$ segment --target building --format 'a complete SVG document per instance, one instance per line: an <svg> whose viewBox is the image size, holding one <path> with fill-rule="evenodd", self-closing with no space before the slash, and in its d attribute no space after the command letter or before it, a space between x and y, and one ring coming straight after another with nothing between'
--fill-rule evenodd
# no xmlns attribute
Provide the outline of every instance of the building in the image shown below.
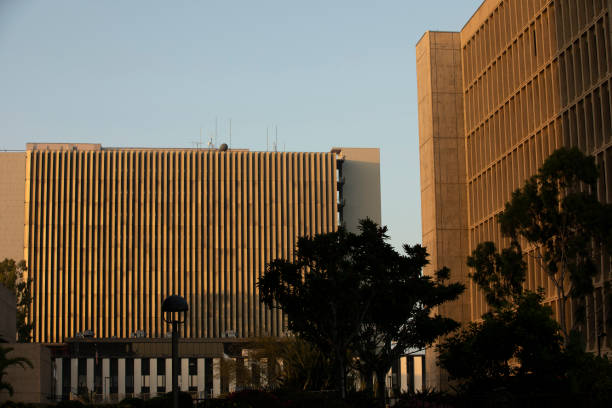
<svg viewBox="0 0 612 408"><path fill-rule="evenodd" d="M12 291L0 284L0 328L0 348L10 349L7 354L7 358L23 357L29 361L32 367L16 365L11 365L5 368L3 380L12 385L14 394L10 396L7 389L0 390L0 402L10 399L17 401L24 401L36 403L47 403L47 396L51 394L52 363L50 350L42 344L33 344L15 343L17 337L16 314L16 298Z"/></svg>
<svg viewBox="0 0 612 408"><path fill-rule="evenodd" d="M468 278L466 258L479 242L490 241L504 245L495 217L509 199L512 191L520 187L552 151L563 146L576 146L595 157L602 170L598 192L600 200L612 203L612 34L611 27L612 1L606 0L485 0L460 32L426 32L416 46L417 64L423 241L432 255L428 273L442 266L449 266L454 280L465 283L467 290L459 300L442 308L442 312L462 322L476 321L485 312L486 304L482 295ZM589 350L596 351L597 339L612 331L610 304L606 305L604 282L611 281L610 260L602 257L600 270L595 280L596 291L586 299L587 319L584 332ZM545 273L535 268L530 259L527 289L544 288L547 303L559 314L553 287ZM427 354L428 386L441 388L445 381L435 364L435 357L430 349ZM612 336L608 335L602 348L603 353L612 352Z"/></svg>
<svg viewBox="0 0 612 408"><path fill-rule="evenodd" d="M185 297L190 307L182 333L183 362L190 376L184 375L181 385L203 397L231 389L231 381L214 383L212 374L224 358L241 359L241 349L233 346L261 336L284 336L286 320L278 310L270 310L260 303L256 283L269 261L281 257L291 259L298 237L333 231L342 223L354 231L360 218L369 217L380 224L380 162L378 149L334 148L329 152L257 152L229 149L224 144L218 149L107 148L97 144L30 144L23 152L0 152L0 258L25 259L33 286L34 341L49 345L54 363L54 397L66 398L84 390L107 397L142 393L152 395L171 386L159 372L167 369L170 353L167 325L162 322L161 304L166 295L177 294Z"/></svg>

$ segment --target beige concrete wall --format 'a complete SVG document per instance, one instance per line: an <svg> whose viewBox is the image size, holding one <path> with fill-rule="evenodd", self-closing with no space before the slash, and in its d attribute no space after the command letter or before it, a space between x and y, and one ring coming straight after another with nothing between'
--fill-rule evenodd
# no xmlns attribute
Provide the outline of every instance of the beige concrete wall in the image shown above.
<svg viewBox="0 0 612 408"><path fill-rule="evenodd" d="M440 32L427 32L416 46L417 66L421 184L422 220L423 243L429 251L431 263L425 269L425 274L431 274L445 266L451 269L451 281L467 284L468 277L465 262L467 247L467 209L465 175L465 144L463 136L463 106L461 84L460 33ZM456 301L440 307L438 312L461 322L469 321L469 296L466 294ZM442 388L446 380L436 366L436 356L433 349L428 349L426 355L427 387Z"/></svg>
<svg viewBox="0 0 612 408"><path fill-rule="evenodd" d="M376 148L348 148L342 147L331 150L339 152L344 161L342 168L342 174L344 181L342 196L344 201L343 214L343 222L348 231L357 232L359 220L369 217L378 224L382 224L381 210L380 167L380 150Z"/></svg>
<svg viewBox="0 0 612 408"><path fill-rule="evenodd" d="M12 400L16 402L39 403L48 403L49 399L52 395L53 376L51 356L49 349L43 345L39 344L22 344L16 343L9 346L14 349L8 354L9 358L24 357L32 364L32 368L28 367L12 366L6 370L7 374L4 380L11 384L14 390L13 396L11 396L4 390L0 392L0 401Z"/></svg>
<svg viewBox="0 0 612 408"><path fill-rule="evenodd" d="M11 258L17 261L24 259L24 213L25 209L24 205L25 195L25 160L26 156L25 152L0 152L0 260L7 258Z"/></svg>
<svg viewBox="0 0 612 408"><path fill-rule="evenodd" d="M167 328L160 317L160 306L166 295L177 294L184 296L191 305L184 332L186 337L221 337L230 331L241 337L282 334L284 330L282 312L264 307L260 302L257 281L270 261L277 258L292 259L297 237L333 231L337 228L336 153L257 152L186 149L112 149L89 145L91 149L55 144L48 146L33 146L27 153L27 257L33 282L34 341L58 342L85 330L93 330L97 337L129 337L131 333L142 330L152 337L162 336Z"/></svg>
<svg viewBox="0 0 612 408"><path fill-rule="evenodd" d="M9 342L14 342L16 339L16 296L8 289L0 284L0 339Z"/></svg>

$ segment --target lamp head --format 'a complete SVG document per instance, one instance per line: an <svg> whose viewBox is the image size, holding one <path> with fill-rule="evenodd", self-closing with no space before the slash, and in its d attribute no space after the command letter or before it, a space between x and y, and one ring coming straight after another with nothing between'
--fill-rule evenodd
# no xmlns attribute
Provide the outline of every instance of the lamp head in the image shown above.
<svg viewBox="0 0 612 408"><path fill-rule="evenodd" d="M174 313L186 313L189 309L188 305L186 301L183 297L176 295L172 295L163 300L162 306L162 312L164 319L167 323L170 323L176 319L173 319Z"/></svg>

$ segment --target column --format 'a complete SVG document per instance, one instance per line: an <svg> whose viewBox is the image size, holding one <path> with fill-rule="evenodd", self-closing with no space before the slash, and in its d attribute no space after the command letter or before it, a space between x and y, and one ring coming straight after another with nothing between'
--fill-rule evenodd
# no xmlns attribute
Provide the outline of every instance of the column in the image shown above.
<svg viewBox="0 0 612 408"><path fill-rule="evenodd" d="M268 386L268 362L267 358L263 358L261 359L260 368L261 366L260 373L260 383L261 387L265 387L264 388Z"/></svg>
<svg viewBox="0 0 612 408"><path fill-rule="evenodd" d="M134 358L134 396L137 396L141 394L142 390L142 360L139 358Z"/></svg>
<svg viewBox="0 0 612 408"><path fill-rule="evenodd" d="M110 389L110 362L109 358L103 358L102 361L102 373L103 395L103 400L106 401L109 399Z"/></svg>
<svg viewBox="0 0 612 408"><path fill-rule="evenodd" d="M236 358L231 358L232 363L230 368L229 379L229 391L230 393L235 392L236 388L237 367L236 362Z"/></svg>
<svg viewBox="0 0 612 408"><path fill-rule="evenodd" d="M189 359L187 358L181 358L180 360L181 364L180 371L181 375L179 385L181 391L185 391L185 392L189 390Z"/></svg>
<svg viewBox="0 0 612 408"><path fill-rule="evenodd" d="M170 358L166 358L165 363L166 367L165 384L165 388L166 392L171 392L172 390L172 359Z"/></svg>
<svg viewBox="0 0 612 408"><path fill-rule="evenodd" d="M118 358L118 396L120 402L125 396L126 364L125 358Z"/></svg>
<svg viewBox="0 0 612 408"><path fill-rule="evenodd" d="M62 382L63 376L62 367L63 369L62 362L62 358L56 358L55 361L55 373L56 387L55 392L57 401L62 399L62 389L63 385Z"/></svg>
<svg viewBox="0 0 612 408"><path fill-rule="evenodd" d="M206 398L205 391L205 359L203 358L198 358L197 361L197 386L198 398Z"/></svg>
<svg viewBox="0 0 612 408"><path fill-rule="evenodd" d="M408 373L407 371L408 357L404 356L400 358L400 393L404 393L408 392Z"/></svg>
<svg viewBox="0 0 612 408"><path fill-rule="evenodd" d="M157 392L158 380L157 359L155 358L151 358L150 361L150 371L149 380L150 396L152 397L156 396Z"/></svg>
<svg viewBox="0 0 612 408"><path fill-rule="evenodd" d="M245 371L247 376L246 380L245 378L247 384L251 384L253 383L253 379L252 368L251 363L248 357L245 357L243 362L246 369Z"/></svg>
<svg viewBox="0 0 612 408"><path fill-rule="evenodd" d="M86 378L87 388L89 393L93 393L94 391L94 359L92 358L87 358L87 360L86 365L87 363L86 372Z"/></svg>
<svg viewBox="0 0 612 408"><path fill-rule="evenodd" d="M218 397L221 393L221 381L220 358L213 358L213 397Z"/></svg>
<svg viewBox="0 0 612 408"><path fill-rule="evenodd" d="M78 395L78 359L76 358L71 358L70 371L70 390L71 394L76 395L74 396Z"/></svg>
<svg viewBox="0 0 612 408"><path fill-rule="evenodd" d="M414 370L414 392L422 391L423 387L423 356L413 356Z"/></svg>

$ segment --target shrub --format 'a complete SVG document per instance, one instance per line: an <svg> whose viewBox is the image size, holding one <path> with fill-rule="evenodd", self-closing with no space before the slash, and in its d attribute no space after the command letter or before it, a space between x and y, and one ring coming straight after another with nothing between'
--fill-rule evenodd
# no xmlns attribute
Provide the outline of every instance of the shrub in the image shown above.
<svg viewBox="0 0 612 408"><path fill-rule="evenodd" d="M146 405L145 404L144 400L137 398L129 397L131 398L126 398L122 400L119 404L119 407L124 408L142 408Z"/></svg>
<svg viewBox="0 0 612 408"><path fill-rule="evenodd" d="M56 407L59 408L85 408L85 406L82 402L74 400L63 400L58 403Z"/></svg>
<svg viewBox="0 0 612 408"><path fill-rule="evenodd" d="M144 408L166 408L172 406L172 393L170 392L145 401L141 407ZM179 408L193 408L193 403L192 398L190 394L185 392L179 392Z"/></svg>

